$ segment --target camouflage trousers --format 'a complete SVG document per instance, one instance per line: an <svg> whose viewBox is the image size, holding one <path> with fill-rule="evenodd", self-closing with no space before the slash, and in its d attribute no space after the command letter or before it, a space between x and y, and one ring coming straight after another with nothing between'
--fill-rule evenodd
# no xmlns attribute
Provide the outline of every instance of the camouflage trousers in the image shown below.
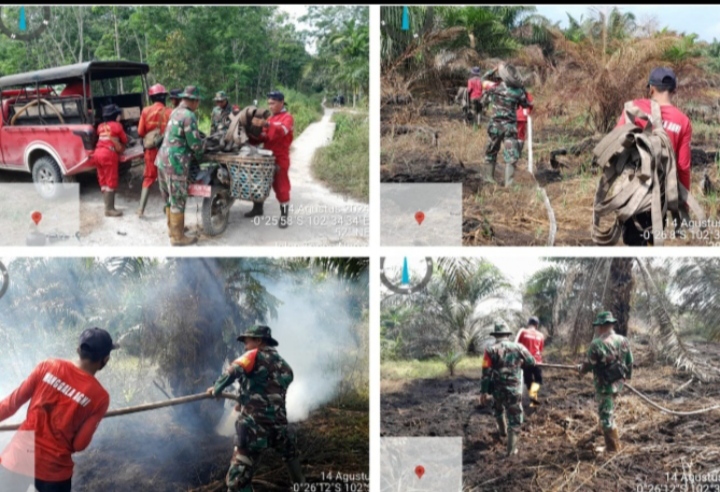
<svg viewBox="0 0 720 492"><path fill-rule="evenodd" d="M286 426L265 427L258 424L251 416L241 415L236 422L236 436L235 446L229 469L226 476L226 484L229 492L252 492L251 483L257 461L264 450L270 448L274 449L281 454L284 461L288 461L298 456L294 437Z"/></svg>
<svg viewBox="0 0 720 492"><path fill-rule="evenodd" d="M516 123L509 123L492 120L489 124L488 131L489 140L486 146L485 153L485 162L489 164L494 164L497 160L497 156L502 146L505 165L514 165L520 157L521 151L521 145L518 139Z"/></svg>
<svg viewBox="0 0 720 492"><path fill-rule="evenodd" d="M172 213L184 213L188 194L188 175L189 169L185 168L182 175L176 173L172 165L165 166L156 161L158 172L158 179L160 192L167 206L169 206Z"/></svg>
<svg viewBox="0 0 720 492"><path fill-rule="evenodd" d="M522 387L519 392L507 388L497 389L493 392L493 405L495 418L500 426L507 414L507 426L518 431L523 421L522 394Z"/></svg>
<svg viewBox="0 0 720 492"><path fill-rule="evenodd" d="M598 413L602 430L608 430L615 427L614 415L615 405L617 394L603 393L596 393L596 400L598 404Z"/></svg>

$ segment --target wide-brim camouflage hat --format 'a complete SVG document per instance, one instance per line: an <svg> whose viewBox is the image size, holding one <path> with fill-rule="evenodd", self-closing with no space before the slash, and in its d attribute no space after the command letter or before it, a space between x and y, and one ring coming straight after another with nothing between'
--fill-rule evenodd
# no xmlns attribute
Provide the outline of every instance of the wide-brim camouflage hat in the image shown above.
<svg viewBox="0 0 720 492"><path fill-rule="evenodd" d="M490 335L497 336L502 336L511 335L512 333L510 329L502 322L497 322L494 324L494 328Z"/></svg>
<svg viewBox="0 0 720 492"><path fill-rule="evenodd" d="M612 313L608 311L603 311L598 314L596 319L593 323L593 326L598 326L606 324L617 323L617 319L615 319Z"/></svg>
<svg viewBox="0 0 720 492"><path fill-rule="evenodd" d="M237 341L245 342L245 338L259 338L264 340L267 345L272 346L278 346L279 342L273 338L270 327L266 326L259 325L255 325L248 328L246 332L237 337Z"/></svg>
<svg viewBox="0 0 720 492"><path fill-rule="evenodd" d="M200 93L199 88L195 86L187 86L179 96L179 97L183 99L198 100L202 100Z"/></svg>
<svg viewBox="0 0 720 492"><path fill-rule="evenodd" d="M215 95L214 99L212 99L216 102L226 101L228 99L226 94L225 91L218 91Z"/></svg>
<svg viewBox="0 0 720 492"><path fill-rule="evenodd" d="M513 87L521 87L523 83L523 79L519 72L514 65L508 64L503 64L498 71L498 75L508 86Z"/></svg>

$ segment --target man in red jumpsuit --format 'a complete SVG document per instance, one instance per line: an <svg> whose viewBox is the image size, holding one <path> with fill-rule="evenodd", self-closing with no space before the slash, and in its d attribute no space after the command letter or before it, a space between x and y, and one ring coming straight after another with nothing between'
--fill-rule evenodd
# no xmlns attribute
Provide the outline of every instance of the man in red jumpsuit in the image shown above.
<svg viewBox="0 0 720 492"><path fill-rule="evenodd" d="M482 107L480 102L483 91L481 75L479 67L473 67L471 70L471 76L468 81L467 88L469 107L470 113L473 118L473 122L476 124L478 120L478 116L482 111Z"/></svg>
<svg viewBox="0 0 720 492"><path fill-rule="evenodd" d="M526 91L528 103L529 102L531 107L525 108L518 106L516 115L517 117L518 136L518 140L520 143L520 154L522 152L526 138L527 126L527 119L530 114L532 110L533 98L531 94Z"/></svg>
<svg viewBox="0 0 720 492"><path fill-rule="evenodd" d="M528 321L528 326L518 332L515 342L525 346L538 364L542 364L542 353L544 349L544 343L545 337L538 329L540 320L536 317L531 317ZM542 375L541 368L537 365L530 367L523 367L523 378L531 400L531 406L538 404L538 392L542 383Z"/></svg>
<svg viewBox="0 0 720 492"><path fill-rule="evenodd" d="M153 144L145 147L144 154L145 166L143 175L143 179L140 206L137 212L139 217L143 217L145 208L148 200L150 187L157 181L158 174L155 162L159 148L158 143L163 136L168 122L173 109L166 106L167 91L163 85L156 84L149 89L148 94L150 99L153 104L143 109L140 119L138 129L138 136L144 139L148 134L155 135Z"/></svg>
<svg viewBox="0 0 720 492"><path fill-rule="evenodd" d="M280 203L281 216L278 224L280 228L287 228L289 224L288 219L291 184L289 178L290 156L290 149L293 139L294 119L285 107L284 96L279 90L268 93L267 105L272 114L267 120L257 116L252 119L253 126L264 127L260 139L264 144L265 149L272 150L276 163L279 167L274 177L273 188L277 199ZM252 217L263 214L263 202L255 202L252 211L245 215Z"/></svg>
<svg viewBox="0 0 720 492"><path fill-rule="evenodd" d="M691 148L692 126L690 120L685 114L672 104L671 97L676 92L677 82L675 74L670 68L660 67L652 70L647 87L649 94L649 98L633 100L633 103L646 114L651 115L651 100L656 101L660 106L663 126L670 140L677 158L677 173L679 182L689 190L691 183ZM626 246L645 246L653 244L652 233L648 239L643 231L652 226L651 212L646 212L637 215L625 222L623 230L623 241ZM617 126L625 125L625 116L623 112L619 119ZM636 119L635 123L643 128L648 123L644 120ZM635 219L642 228L638 229Z"/></svg>
<svg viewBox="0 0 720 492"><path fill-rule="evenodd" d="M82 332L77 351L79 358L76 362L58 359L48 359L38 364L26 380L12 393L0 402L0 422L12 416L29 400L27 417L0 458L0 490L9 492L26 491L34 481L35 490L42 492L70 492L74 465L71 454L87 449L100 422L105 415L109 406L109 395L95 377L96 373L104 368L109 361L111 351L117 348L108 332L99 328L90 328Z"/></svg>
<svg viewBox="0 0 720 492"><path fill-rule="evenodd" d="M105 210L105 217L118 217L124 214L115 209L115 191L118 187L119 177L118 173L119 161L119 156L123 151L128 141L127 136L120 122L122 114L121 108L114 104L103 107L102 115L104 122L99 124L97 131L99 139L93 157L97 170L98 181L104 196Z"/></svg>

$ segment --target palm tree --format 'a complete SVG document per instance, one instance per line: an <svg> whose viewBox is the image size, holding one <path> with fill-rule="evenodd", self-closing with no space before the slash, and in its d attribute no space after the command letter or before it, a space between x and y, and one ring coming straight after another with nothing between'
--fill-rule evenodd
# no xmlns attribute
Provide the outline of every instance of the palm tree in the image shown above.
<svg viewBox="0 0 720 492"><path fill-rule="evenodd" d="M630 334L627 322L633 310L633 297L641 293L645 314L651 321L650 332L655 350L660 355L677 366L693 373L700 379L705 381L720 378L720 370L694 354L684 341L679 327L682 322L706 328L708 339L718 339L718 331L715 327L719 317L715 308L716 287L720 286L720 263L712 259L705 260L687 259L673 263L671 269L655 267L650 260L642 258L572 258L550 260L565 268L564 278L560 284L548 284L552 292L560 292L556 299L555 324L566 328L570 344L576 352L582 344L587 343L592 335L591 323L595 314L602 309L612 309L619 321L618 331ZM535 294L526 296L532 301L542 297Z"/></svg>

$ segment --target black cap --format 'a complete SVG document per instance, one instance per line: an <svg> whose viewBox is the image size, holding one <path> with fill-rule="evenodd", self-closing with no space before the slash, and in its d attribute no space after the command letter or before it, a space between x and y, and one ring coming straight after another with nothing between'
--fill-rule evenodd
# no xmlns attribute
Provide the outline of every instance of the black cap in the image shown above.
<svg viewBox="0 0 720 492"><path fill-rule="evenodd" d="M272 91L267 94L267 98L270 99L278 101L284 101L284 95L282 92L278 91Z"/></svg>
<svg viewBox="0 0 720 492"><path fill-rule="evenodd" d="M181 94L182 90L183 89L172 89L169 94L171 99L180 99L179 95Z"/></svg>
<svg viewBox="0 0 720 492"><path fill-rule="evenodd" d="M113 343L113 341L110 335L107 331L97 327L85 329L80 336L79 344L80 348L100 357L105 357L109 355L112 350L119 348L119 345Z"/></svg>
<svg viewBox="0 0 720 492"><path fill-rule="evenodd" d="M674 91L677 85L677 79L672 69L664 67L659 67L652 70L648 82L647 87L653 86L665 90Z"/></svg>
<svg viewBox="0 0 720 492"><path fill-rule="evenodd" d="M111 104L109 105L103 106L102 111L102 117L105 118L112 118L117 116L117 115L122 113L122 111L120 107L115 104Z"/></svg>
<svg viewBox="0 0 720 492"><path fill-rule="evenodd" d="M538 318L533 316L534 317L530 317L528 321L528 325L533 325L537 327L539 326L539 320Z"/></svg>

